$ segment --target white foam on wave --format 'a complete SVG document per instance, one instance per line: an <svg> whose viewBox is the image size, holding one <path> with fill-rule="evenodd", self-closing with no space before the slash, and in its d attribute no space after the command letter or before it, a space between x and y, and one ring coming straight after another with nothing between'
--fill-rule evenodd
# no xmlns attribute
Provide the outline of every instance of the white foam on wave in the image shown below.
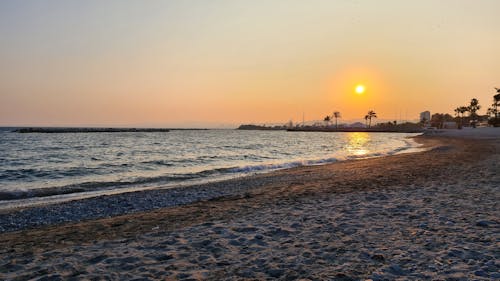
<svg viewBox="0 0 500 281"><path fill-rule="evenodd" d="M404 153L424 151L419 147L422 146L411 139L403 139L404 145L390 150L368 153L360 155L352 154L347 154L343 155L339 154L334 157L332 156L324 158L301 160L294 160L289 162L277 163L268 163L256 165L249 165L238 167L228 168L226 171L230 173L247 174L273 171L298 167L305 166L323 165L347 160L363 159L387 156Z"/></svg>
<svg viewBox="0 0 500 281"><path fill-rule="evenodd" d="M290 162L280 163L271 163L259 165L251 165L239 167L232 168L228 169L228 172L235 173L249 173L263 171L276 170L292 168L303 166L307 166L324 164L333 163L339 161L339 158L330 157L325 159L303 160L298 160Z"/></svg>

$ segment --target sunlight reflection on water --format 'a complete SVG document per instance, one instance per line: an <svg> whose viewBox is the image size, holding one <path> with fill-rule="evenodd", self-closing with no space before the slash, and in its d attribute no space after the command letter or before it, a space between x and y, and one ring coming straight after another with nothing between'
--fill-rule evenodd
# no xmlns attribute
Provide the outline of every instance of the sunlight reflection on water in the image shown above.
<svg viewBox="0 0 500 281"><path fill-rule="evenodd" d="M370 140L370 136L368 133L364 132L352 132L354 133L349 133L347 137L348 138L348 142L347 149L350 154L357 156L364 156L370 153L370 152L367 145L368 144Z"/></svg>

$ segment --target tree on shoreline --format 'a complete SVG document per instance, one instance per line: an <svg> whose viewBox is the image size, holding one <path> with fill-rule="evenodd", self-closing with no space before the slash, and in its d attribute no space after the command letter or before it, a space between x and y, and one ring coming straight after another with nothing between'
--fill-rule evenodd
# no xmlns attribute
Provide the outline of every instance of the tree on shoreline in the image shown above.
<svg viewBox="0 0 500 281"><path fill-rule="evenodd" d="M463 116L468 110L468 108L464 106L459 106L454 110L456 114L459 119L459 121L458 128L460 129L462 128L463 120Z"/></svg>
<svg viewBox="0 0 500 281"><path fill-rule="evenodd" d="M365 120L369 122L368 124L368 128L371 128L371 122L372 118L377 118L377 117L376 113L372 110L370 110L367 114L366 116L365 114Z"/></svg>
<svg viewBox="0 0 500 281"><path fill-rule="evenodd" d="M338 118L341 118L341 113L339 111L335 111L333 114L333 116L335 119L335 126L337 130L338 128Z"/></svg>
<svg viewBox="0 0 500 281"><path fill-rule="evenodd" d="M491 116L492 117L488 120L489 124L494 125L492 126L499 127L500 125L500 113L498 108L500 107L500 88L495 88L497 94L493 96L493 102L492 107L488 108L487 114Z"/></svg>
<svg viewBox="0 0 500 281"><path fill-rule="evenodd" d="M331 118L328 114L324 119L323 121L327 124L325 125L328 126L331 120Z"/></svg>
<svg viewBox="0 0 500 281"><path fill-rule="evenodd" d="M431 126L441 129L444 127L444 122L449 122L453 121L453 117L450 114L446 113L436 113L432 115L431 118L430 122Z"/></svg>
<svg viewBox="0 0 500 281"><path fill-rule="evenodd" d="M494 89L498 92L496 93L498 94L494 95L494 102L493 106L495 110L496 116L495 114L495 118L499 118L500 116L499 117L498 107L500 107L500 88L496 88Z"/></svg>
<svg viewBox="0 0 500 281"><path fill-rule="evenodd" d="M497 94L493 96L493 99L494 101L492 105L492 112L493 112L495 116L493 117L498 118L500 117L500 116L499 112L498 107L500 107L500 88L495 88Z"/></svg>
<svg viewBox="0 0 500 281"><path fill-rule="evenodd" d="M470 104L467 108L469 113L469 117L471 118L473 128L476 128L476 124L478 116L476 112L480 109L481 109L481 105L480 107L478 100L475 98L473 98L470 103Z"/></svg>

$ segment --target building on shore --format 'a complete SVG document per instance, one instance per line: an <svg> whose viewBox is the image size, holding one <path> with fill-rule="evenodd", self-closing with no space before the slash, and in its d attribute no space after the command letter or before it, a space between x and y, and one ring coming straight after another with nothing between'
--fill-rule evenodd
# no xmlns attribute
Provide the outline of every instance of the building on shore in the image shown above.
<svg viewBox="0 0 500 281"><path fill-rule="evenodd" d="M431 116L430 111L425 111L420 113L420 122L425 124L429 123L430 119L431 121Z"/></svg>

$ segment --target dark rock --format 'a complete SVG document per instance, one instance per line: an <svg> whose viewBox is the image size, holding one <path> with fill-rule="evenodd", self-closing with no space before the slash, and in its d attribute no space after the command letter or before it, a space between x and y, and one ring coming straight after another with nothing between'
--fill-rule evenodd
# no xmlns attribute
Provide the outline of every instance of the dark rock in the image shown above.
<svg viewBox="0 0 500 281"><path fill-rule="evenodd" d="M324 254L322 257L324 260L330 263L334 263L337 258L337 256L336 255L331 253L326 253L328 254Z"/></svg>
<svg viewBox="0 0 500 281"><path fill-rule="evenodd" d="M476 224L476 226L483 227L488 227L492 224L494 223L490 221L486 221L484 220L482 221L478 221Z"/></svg>
<svg viewBox="0 0 500 281"><path fill-rule="evenodd" d="M120 265L120 269L124 271L128 271L132 270L136 268L136 265L132 264L122 264L124 265Z"/></svg>
<svg viewBox="0 0 500 281"><path fill-rule="evenodd" d="M377 273L373 274L370 278L371 280L376 281L383 281L390 280L383 275L378 273Z"/></svg>
<svg viewBox="0 0 500 281"><path fill-rule="evenodd" d="M254 273L250 270L248 269L244 269L244 270L237 272L237 275L244 278L255 278L255 277Z"/></svg>
<svg viewBox="0 0 500 281"><path fill-rule="evenodd" d="M494 272L490 274L490 278L494 280L500 280L500 272Z"/></svg>
<svg viewBox="0 0 500 281"><path fill-rule="evenodd" d="M307 265L311 265L316 263L316 261L317 260L313 259L308 258L308 259L303 260L303 264Z"/></svg>
<svg viewBox="0 0 500 281"><path fill-rule="evenodd" d="M209 259L210 257L206 255L201 255L198 257L198 261L203 261Z"/></svg>
<svg viewBox="0 0 500 281"><path fill-rule="evenodd" d="M312 253L310 252L304 252L303 251L302 256L308 258L312 256Z"/></svg>
<svg viewBox="0 0 500 281"><path fill-rule="evenodd" d="M175 276L179 279L185 279L190 277L192 275L185 273L180 273Z"/></svg>
<svg viewBox="0 0 500 281"><path fill-rule="evenodd" d="M173 257L172 255L163 254L165 255L160 255L155 257L156 260L161 261L166 261L174 258Z"/></svg>
<svg viewBox="0 0 500 281"><path fill-rule="evenodd" d="M404 275L406 272L398 265L394 265L396 264L389 266L386 271L391 274L396 275Z"/></svg>
<svg viewBox="0 0 500 281"><path fill-rule="evenodd" d="M455 249L453 249L449 251L447 255L449 257L462 257L463 255L463 251Z"/></svg>
<svg viewBox="0 0 500 281"><path fill-rule="evenodd" d="M232 229L234 230L234 231L242 233L246 233L253 232L257 231L257 228L253 227L237 227Z"/></svg>
<svg viewBox="0 0 500 281"><path fill-rule="evenodd" d="M230 265L230 262L226 261L220 261L215 264L218 266L226 266Z"/></svg>
<svg viewBox="0 0 500 281"><path fill-rule="evenodd" d="M17 271L23 269L23 267L22 266L12 262L9 262L1 266L0 267L0 272L12 272Z"/></svg>
<svg viewBox="0 0 500 281"><path fill-rule="evenodd" d="M288 237L290 235L290 231L281 228L277 228L277 229L270 231L267 233L269 236L280 237Z"/></svg>
<svg viewBox="0 0 500 281"><path fill-rule="evenodd" d="M242 244L240 241L236 240L230 240L228 244L234 246L241 246Z"/></svg>
<svg viewBox="0 0 500 281"><path fill-rule="evenodd" d="M485 271L481 270L478 270L474 272L474 275L482 277L488 277L488 275Z"/></svg>
<svg viewBox="0 0 500 281"><path fill-rule="evenodd" d="M355 228L345 228L341 230L343 234L344 233L346 235L352 235L357 232L357 229Z"/></svg>
<svg viewBox="0 0 500 281"><path fill-rule="evenodd" d="M299 278L299 274L296 272L292 270L293 271L287 271L285 277L284 275L284 280L290 281L294 280L298 280Z"/></svg>
<svg viewBox="0 0 500 281"><path fill-rule="evenodd" d="M193 243L193 246L196 247L205 247L211 244L212 242L211 240L207 239L200 242L197 242Z"/></svg>
<svg viewBox="0 0 500 281"><path fill-rule="evenodd" d="M274 278L278 278L284 274L284 270L280 269L268 269L266 273L270 276Z"/></svg>
<svg viewBox="0 0 500 281"><path fill-rule="evenodd" d="M259 246L266 247L268 244L262 240L253 239L253 240L250 241L250 242L255 244Z"/></svg>
<svg viewBox="0 0 500 281"><path fill-rule="evenodd" d="M38 280L42 281L43 279L43 281L47 280L47 281L51 280L49 281L54 281L63 280L60 275L48 275L50 276L46 276L39 279Z"/></svg>
<svg viewBox="0 0 500 281"><path fill-rule="evenodd" d="M381 254L375 254L371 256L371 259L379 262L383 262L385 261L385 257Z"/></svg>
<svg viewBox="0 0 500 281"><path fill-rule="evenodd" d="M343 273L340 273L336 274L334 278L333 279L333 280L338 281L355 281L356 279L347 275Z"/></svg>
<svg viewBox="0 0 500 281"><path fill-rule="evenodd" d="M107 258L107 256L105 255L99 255L95 257L88 260L87 262L91 264L99 263L100 262Z"/></svg>

